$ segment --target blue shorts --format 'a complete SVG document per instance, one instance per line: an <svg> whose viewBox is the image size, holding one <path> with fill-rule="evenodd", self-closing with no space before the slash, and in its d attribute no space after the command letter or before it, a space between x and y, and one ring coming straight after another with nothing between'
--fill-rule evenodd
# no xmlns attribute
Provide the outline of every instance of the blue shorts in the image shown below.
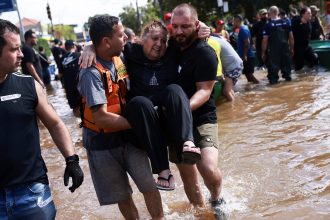
<svg viewBox="0 0 330 220"><path fill-rule="evenodd" d="M0 189L0 219L13 219L36 220L34 219L43 220L51 220L55 219L56 213L55 207L49 186L45 184L36 182L31 183L23 184L16 186Z"/></svg>

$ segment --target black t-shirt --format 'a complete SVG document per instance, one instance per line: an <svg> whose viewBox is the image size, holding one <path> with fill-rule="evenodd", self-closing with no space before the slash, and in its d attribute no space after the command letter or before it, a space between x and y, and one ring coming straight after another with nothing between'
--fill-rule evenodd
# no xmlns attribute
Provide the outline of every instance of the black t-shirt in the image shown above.
<svg viewBox="0 0 330 220"><path fill-rule="evenodd" d="M204 41L200 40L196 40L189 48L181 52L180 63L178 70L179 72L179 78L178 83L183 89L187 95L189 99L193 96L196 91L196 82L211 81L216 80L217 68L218 62L217 57L213 49ZM216 109L215 102L214 98L212 93L210 98L207 102L197 109L193 111L193 117L194 125L197 126L207 123L217 123Z"/></svg>
<svg viewBox="0 0 330 220"><path fill-rule="evenodd" d="M58 68L60 73L62 73L62 66L61 61L63 57L66 53L66 51L60 47L54 46L53 46L51 50L52 53L54 57L55 62Z"/></svg>
<svg viewBox="0 0 330 220"><path fill-rule="evenodd" d="M321 28L322 28L318 17L314 17L316 18L312 21L311 22L311 28L312 26L311 33L311 40L319 40L320 38L321 32Z"/></svg>
<svg viewBox="0 0 330 220"><path fill-rule="evenodd" d="M148 59L144 54L142 45L137 44L127 43L125 46L124 53L126 64L128 74L129 72L130 79L131 89L129 93L129 98L139 95L149 97L157 92L162 90L168 85L176 82L178 75L178 63L179 49L175 47L169 46L166 51L165 55L159 60L155 61Z"/></svg>
<svg viewBox="0 0 330 220"><path fill-rule="evenodd" d="M251 30L251 36L255 37L256 39L256 45L261 46L261 44L263 37L263 31L267 23L267 20L261 20L257 22L256 22L253 26Z"/></svg>
<svg viewBox="0 0 330 220"><path fill-rule="evenodd" d="M76 75L78 74L80 70L79 63L78 64L79 60L80 54L79 52L67 52L61 59L61 64L63 69L63 73L64 75L68 75L73 74L71 75Z"/></svg>
<svg viewBox="0 0 330 220"><path fill-rule="evenodd" d="M301 18L298 16L293 19L292 20L292 29L294 37L294 43L295 47L297 46L301 46L305 47L308 46L309 41L311 37L311 24L310 22L304 23L301 22Z"/></svg>
<svg viewBox="0 0 330 220"><path fill-rule="evenodd" d="M40 62L43 69L50 67L49 66L48 60L47 56L43 53L39 53L40 57Z"/></svg>
<svg viewBox="0 0 330 220"><path fill-rule="evenodd" d="M37 53L33 48L27 45L24 45L22 48L22 52L24 55L24 56L22 60L22 68L23 74L27 75L31 75L27 68L26 63L32 63L36 71L39 76L42 76L42 69L41 67L39 55Z"/></svg>

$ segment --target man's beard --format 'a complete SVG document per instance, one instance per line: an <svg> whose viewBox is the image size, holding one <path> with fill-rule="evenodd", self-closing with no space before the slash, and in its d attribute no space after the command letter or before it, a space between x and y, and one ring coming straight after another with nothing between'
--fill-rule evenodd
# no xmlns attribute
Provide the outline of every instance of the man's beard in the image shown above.
<svg viewBox="0 0 330 220"><path fill-rule="evenodd" d="M183 41L178 41L176 36L175 39L175 40L177 44L181 47L185 47L191 44L196 38L195 34L194 33L190 34L188 37L187 35Z"/></svg>

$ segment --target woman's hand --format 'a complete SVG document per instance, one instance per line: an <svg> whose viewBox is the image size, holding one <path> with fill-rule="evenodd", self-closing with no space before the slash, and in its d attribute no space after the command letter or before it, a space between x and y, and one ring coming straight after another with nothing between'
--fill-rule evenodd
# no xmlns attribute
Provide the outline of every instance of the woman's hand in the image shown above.
<svg viewBox="0 0 330 220"><path fill-rule="evenodd" d="M87 46L86 44L83 50L83 53L81 55L79 59L80 68L87 68L96 63L96 56L94 48L92 44L88 44Z"/></svg>
<svg viewBox="0 0 330 220"><path fill-rule="evenodd" d="M209 37L211 33L211 29L204 23L200 21L199 20L198 31L198 38L201 39L205 39Z"/></svg>

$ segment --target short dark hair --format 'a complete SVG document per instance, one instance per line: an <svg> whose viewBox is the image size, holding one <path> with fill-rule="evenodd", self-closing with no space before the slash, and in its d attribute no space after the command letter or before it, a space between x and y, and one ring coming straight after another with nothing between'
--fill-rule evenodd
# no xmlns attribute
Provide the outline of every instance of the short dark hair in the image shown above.
<svg viewBox="0 0 330 220"><path fill-rule="evenodd" d="M306 13L309 8L310 7L304 6L305 7L301 8L299 15L300 13L300 17L302 17L302 15Z"/></svg>
<svg viewBox="0 0 330 220"><path fill-rule="evenodd" d="M5 41L4 34L7 32L11 32L16 34L20 34L20 30L13 24L9 21L1 19L0 20L0 55L1 57L3 47L7 44L6 39Z"/></svg>
<svg viewBox="0 0 330 220"><path fill-rule="evenodd" d="M288 15L287 14L287 13L284 9L280 9L279 15L284 16Z"/></svg>
<svg viewBox="0 0 330 220"><path fill-rule="evenodd" d="M172 17L176 15L179 16L181 16L188 12L190 13L191 18L198 20L198 14L196 8L192 5L187 3L183 3L178 5L173 9L172 13Z"/></svg>
<svg viewBox="0 0 330 220"><path fill-rule="evenodd" d="M55 45L59 44L59 39L55 38L53 41Z"/></svg>
<svg viewBox="0 0 330 220"><path fill-rule="evenodd" d="M127 36L129 38L127 39L131 39L134 35L135 37L135 34L133 30L131 28L125 27L124 32Z"/></svg>
<svg viewBox="0 0 330 220"><path fill-rule="evenodd" d="M64 46L65 44L65 49L68 50L72 50L70 49L74 48L75 45L73 40L66 40Z"/></svg>
<svg viewBox="0 0 330 220"><path fill-rule="evenodd" d="M106 15L96 15L98 16L94 16L91 20L90 30L89 31L90 37L92 41L95 46L98 46L102 39L102 38L107 37L111 37L113 33L114 32L113 27L119 23L119 18L114 16Z"/></svg>
<svg viewBox="0 0 330 220"><path fill-rule="evenodd" d="M242 15L238 14L234 16L234 20L235 19L242 21L244 20Z"/></svg>
<svg viewBox="0 0 330 220"><path fill-rule="evenodd" d="M25 41L26 40L33 37L33 33L34 34L36 33L31 29L29 29L29 30L25 32L24 37Z"/></svg>

